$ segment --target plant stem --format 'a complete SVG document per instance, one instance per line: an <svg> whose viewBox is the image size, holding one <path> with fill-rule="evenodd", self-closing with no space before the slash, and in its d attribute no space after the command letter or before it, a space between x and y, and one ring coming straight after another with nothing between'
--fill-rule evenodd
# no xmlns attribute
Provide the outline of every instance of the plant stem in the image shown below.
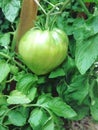
<svg viewBox="0 0 98 130"><path fill-rule="evenodd" d="M25 67L21 64L20 63L13 59L12 60L13 62L22 69L26 71Z"/></svg>
<svg viewBox="0 0 98 130"><path fill-rule="evenodd" d="M83 8L88 17L90 16L90 13L82 0L77 0Z"/></svg>
<svg viewBox="0 0 98 130"><path fill-rule="evenodd" d="M57 15L61 13L62 13L62 11L66 8L64 7L72 1L70 0L68 0L64 2L60 2L55 5L50 2L46 1L48 0L43 0L52 6L52 9L47 13L44 9L40 4L39 1L35 0L34 0L36 3L42 10L46 16L46 20L45 29L49 29L49 24L50 16L53 15ZM62 7L60 10L59 6L63 6ZM54 11L55 9L59 11L55 12Z"/></svg>
<svg viewBox="0 0 98 130"><path fill-rule="evenodd" d="M12 78L6 81L6 83L9 83L14 80L14 75Z"/></svg>
<svg viewBox="0 0 98 130"><path fill-rule="evenodd" d="M51 13L51 15L54 15L61 14L63 10L64 10L66 5L72 2L70 1L72 0L68 0L64 2L62 3L63 2L59 3L62 5L63 5L61 9L60 8L58 12ZM59 4L58 4L58 5L59 5Z"/></svg>
<svg viewBox="0 0 98 130"><path fill-rule="evenodd" d="M43 106L44 105L36 104L25 104L24 107L37 107L42 108L48 112L51 118L53 118L53 116L51 112L48 108Z"/></svg>
<svg viewBox="0 0 98 130"><path fill-rule="evenodd" d="M45 2L49 4L53 7L55 7L55 5L50 2L46 0L44 0ZM59 9L57 6L57 11Z"/></svg>
<svg viewBox="0 0 98 130"><path fill-rule="evenodd" d="M66 5L70 3L71 3L72 0L68 0L64 2L62 7L60 11L62 12L65 8Z"/></svg>
<svg viewBox="0 0 98 130"><path fill-rule="evenodd" d="M46 11L44 9L40 4L38 0L34 0L39 7L41 8L45 15L47 15Z"/></svg>
<svg viewBox="0 0 98 130"><path fill-rule="evenodd" d="M50 18L50 17L52 13L55 9L59 10L58 6L62 5L63 3L64 2L59 2L61 3L58 3L55 5L53 7L46 15L46 20L45 29L49 29L49 24L50 20L49 22ZM55 15L57 15L56 13Z"/></svg>
<svg viewBox="0 0 98 130"><path fill-rule="evenodd" d="M13 38L11 47L11 51L14 52L15 50L16 45L16 41L17 29L16 30L13 34Z"/></svg>
<svg viewBox="0 0 98 130"><path fill-rule="evenodd" d="M95 81L96 80L92 80L89 91L89 93L91 100L91 105L94 105L95 101L93 89L94 89Z"/></svg>
<svg viewBox="0 0 98 130"><path fill-rule="evenodd" d="M65 3L61 2L59 3L58 3L55 5L53 7L49 12L50 15L55 9L60 10L58 6L63 5Z"/></svg>
<svg viewBox="0 0 98 130"><path fill-rule="evenodd" d="M46 18L45 29L48 30L50 28L48 27L49 25L50 14L47 14Z"/></svg>
<svg viewBox="0 0 98 130"><path fill-rule="evenodd" d="M12 58L6 54L2 52L0 52L0 55L10 60Z"/></svg>
<svg viewBox="0 0 98 130"><path fill-rule="evenodd" d="M9 60L11 60L22 69L26 71L24 66L18 62L8 55L2 52L0 52L0 55L8 59Z"/></svg>
<svg viewBox="0 0 98 130"><path fill-rule="evenodd" d="M22 105L18 105L16 106L15 106L7 110L2 117L1 124L3 124L3 122L7 114L12 110Z"/></svg>

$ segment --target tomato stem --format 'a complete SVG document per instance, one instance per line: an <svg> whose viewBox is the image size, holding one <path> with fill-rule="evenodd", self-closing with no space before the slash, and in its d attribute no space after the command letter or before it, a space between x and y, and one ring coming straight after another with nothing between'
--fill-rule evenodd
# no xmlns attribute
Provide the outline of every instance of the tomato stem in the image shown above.
<svg viewBox="0 0 98 130"><path fill-rule="evenodd" d="M88 17L91 15L86 6L82 0L77 0L83 8Z"/></svg>
<svg viewBox="0 0 98 130"><path fill-rule="evenodd" d="M2 52L0 52L0 55L10 60L12 58L6 54Z"/></svg>
<svg viewBox="0 0 98 130"><path fill-rule="evenodd" d="M61 12L64 10L67 4L71 3L72 0L68 0L64 2L62 7L60 11Z"/></svg>
<svg viewBox="0 0 98 130"><path fill-rule="evenodd" d="M52 5L52 9L45 15L47 16L46 19L45 29L49 29L49 24L50 16L52 15L57 16L57 15L62 13L62 11L66 8L64 7L72 1L70 0L66 0L68 1L57 3L56 5L50 4ZM55 21L53 19L52 27ZM63 6L62 7L60 10L59 6ZM57 11L58 12L54 12L55 8ZM51 3L49 2L48 2L49 4ZM56 16L55 19L56 21Z"/></svg>
<svg viewBox="0 0 98 130"><path fill-rule="evenodd" d="M15 106L7 110L2 117L1 124L3 124L3 122L7 114L12 110L19 107L20 106L22 105L18 105L16 106Z"/></svg>
<svg viewBox="0 0 98 130"><path fill-rule="evenodd" d="M38 0L34 0L36 3L42 10L45 15L47 15L47 13L44 9L40 4Z"/></svg>
<svg viewBox="0 0 98 130"><path fill-rule="evenodd" d="M2 52L0 52L0 55L4 57L9 60L11 60L18 66L22 69L26 71L24 66L11 57L8 55Z"/></svg>
<svg viewBox="0 0 98 130"><path fill-rule="evenodd" d="M93 80L90 86L91 87L89 91L89 94L91 99L91 103L93 106L95 102L94 93L95 92L93 92L96 81L94 80Z"/></svg>
<svg viewBox="0 0 98 130"><path fill-rule="evenodd" d="M37 104L25 104L24 107L36 107L43 108L46 112L47 110L47 113L51 116L49 117L53 118L53 114L52 113L48 108L43 105Z"/></svg>
<svg viewBox="0 0 98 130"><path fill-rule="evenodd" d="M64 10L66 5L72 2L70 1L72 0L68 0L64 2L60 2L55 5L50 2L46 1L48 0L43 0L46 2L52 6L52 7L49 12L46 12L39 2L40 1L34 0L39 7L41 8L43 12L46 16L46 20L45 29L49 29L49 21L50 23L49 19L50 21L50 16L52 15L56 16L55 15L61 14L63 10ZM57 12L53 12L56 10L57 10ZM62 6L61 10L60 7L60 6ZM54 21L53 22L54 24ZM52 23L52 25L53 25L53 24Z"/></svg>
<svg viewBox="0 0 98 130"><path fill-rule="evenodd" d="M46 19L45 29L48 30L49 28L49 24L50 14L47 14Z"/></svg>

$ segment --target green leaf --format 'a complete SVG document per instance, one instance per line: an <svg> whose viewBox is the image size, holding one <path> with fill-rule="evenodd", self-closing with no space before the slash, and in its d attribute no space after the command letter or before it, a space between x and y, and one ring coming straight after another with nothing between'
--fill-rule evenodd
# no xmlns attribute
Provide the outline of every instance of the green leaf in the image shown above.
<svg viewBox="0 0 98 130"><path fill-rule="evenodd" d="M11 123L12 124L16 126L24 126L24 125L26 122L26 118L23 116L25 115L23 115L19 112L15 110L11 110L8 114L8 119Z"/></svg>
<svg viewBox="0 0 98 130"><path fill-rule="evenodd" d="M5 62L1 60L0 63L0 83L6 78L10 71L9 65Z"/></svg>
<svg viewBox="0 0 98 130"><path fill-rule="evenodd" d="M29 108L24 106L19 106L21 107L18 107L15 109L16 111L21 113L25 118L29 118L28 117L30 113L29 114L30 109Z"/></svg>
<svg viewBox="0 0 98 130"><path fill-rule="evenodd" d="M8 130L8 128L3 126L3 125L0 124L0 130Z"/></svg>
<svg viewBox="0 0 98 130"><path fill-rule="evenodd" d="M74 106L75 111L77 112L77 116L72 119L75 120L81 120L86 117L89 113L89 106L86 106L85 104L81 104L83 105L77 106L78 105Z"/></svg>
<svg viewBox="0 0 98 130"><path fill-rule="evenodd" d="M95 98L95 103L93 105L92 103L90 107L91 113L91 114L94 120L98 121L98 98Z"/></svg>
<svg viewBox="0 0 98 130"><path fill-rule="evenodd" d="M10 73L14 74L15 75L19 72L19 68L17 66L9 64L10 69Z"/></svg>
<svg viewBox="0 0 98 130"><path fill-rule="evenodd" d="M8 112L8 109L5 105L1 105L3 106L0 106L0 116L2 116L7 110Z"/></svg>
<svg viewBox="0 0 98 130"><path fill-rule="evenodd" d="M61 68L60 68L56 69L56 70L51 72L49 76L49 78L56 78L61 76L65 76L65 73L63 69Z"/></svg>
<svg viewBox="0 0 98 130"><path fill-rule="evenodd" d="M77 44L76 49L75 60L77 67L79 70L81 74L85 74L86 72L91 66L95 61L97 59L98 55L98 34L94 36L89 38L90 39L83 40L85 41L81 41Z"/></svg>
<svg viewBox="0 0 98 130"><path fill-rule="evenodd" d="M29 126L25 126L25 130L31 130L33 129Z"/></svg>
<svg viewBox="0 0 98 130"><path fill-rule="evenodd" d="M98 50L97 52L98 47L97 43L98 37L98 15L96 16L94 15L86 21L82 19L79 19L79 18L75 20L73 25L74 27L74 32L73 30L74 37L76 41L77 46L76 44L75 60L77 67L79 70L81 74L85 74L86 72L91 66L95 61L98 56Z"/></svg>
<svg viewBox="0 0 98 130"><path fill-rule="evenodd" d="M63 64L62 66L64 69L64 71L66 74L75 69L76 65L75 67L75 63L74 59L72 59L69 55L66 60Z"/></svg>
<svg viewBox="0 0 98 130"><path fill-rule="evenodd" d="M48 109L49 109L58 116L66 118L71 118L77 115L75 111L68 105L60 98L59 97L55 98L54 98L51 96L47 94L47 95L44 94L40 96L37 102L37 104L42 106Z"/></svg>
<svg viewBox="0 0 98 130"><path fill-rule="evenodd" d="M22 79L20 78L22 78L25 76L25 72L23 71L18 72L14 77L14 80L18 82Z"/></svg>
<svg viewBox="0 0 98 130"><path fill-rule="evenodd" d="M9 0L11 1L7 0L3 0L2 5L2 10L7 20L11 21L9 22L14 22L14 21L18 14L18 12L20 8L20 0Z"/></svg>
<svg viewBox="0 0 98 130"><path fill-rule="evenodd" d="M44 125L43 130L55 130L54 127L54 123L52 119L50 120Z"/></svg>
<svg viewBox="0 0 98 130"><path fill-rule="evenodd" d="M98 21L98 14L97 16L95 15L94 17L94 15L86 21L83 19L81 19L79 18L75 20L73 25L74 29L73 31L74 37L76 40L76 41L85 40L97 34L98 32L98 23L97 25Z"/></svg>
<svg viewBox="0 0 98 130"><path fill-rule="evenodd" d="M97 25L98 21L98 15L96 16L97 15L93 15L93 17L92 17L88 20L87 21L87 26L89 26L92 30L93 33L96 34L98 33L98 23Z"/></svg>
<svg viewBox="0 0 98 130"><path fill-rule="evenodd" d="M76 76L75 75L71 83L65 91L64 93L63 91L63 97L65 100L66 101L69 103L72 101L76 102L79 106L80 105L86 97L88 95L89 91L89 85L86 74L85 76L79 75Z"/></svg>
<svg viewBox="0 0 98 130"><path fill-rule="evenodd" d="M31 101L28 97L19 91L17 90L13 90L10 94L10 95L7 100L8 104L24 104L32 102Z"/></svg>
<svg viewBox="0 0 98 130"><path fill-rule="evenodd" d="M52 101L53 97L49 94L41 94L43 95L39 96L37 103L39 105L41 105L47 107L48 102L51 101Z"/></svg>
<svg viewBox="0 0 98 130"><path fill-rule="evenodd" d="M2 0L0 0L0 9L2 6Z"/></svg>
<svg viewBox="0 0 98 130"><path fill-rule="evenodd" d="M57 98L53 98L49 103L48 101L48 107L51 111L52 109L52 113L53 112L58 116L71 119L72 118L77 115L75 111L60 98L58 96Z"/></svg>
<svg viewBox="0 0 98 130"><path fill-rule="evenodd" d="M62 79L58 84L56 88L58 93L60 97L64 99L64 93L65 93L67 89L67 85L65 81L65 79Z"/></svg>
<svg viewBox="0 0 98 130"><path fill-rule="evenodd" d="M37 94L37 88L36 87L32 87L29 91L27 95L28 99L29 98L32 102L34 98L35 98Z"/></svg>
<svg viewBox="0 0 98 130"><path fill-rule="evenodd" d="M54 126L55 124L55 129L53 130L64 130L64 123L62 118L55 115L53 112L52 114L54 114L53 116Z"/></svg>
<svg viewBox="0 0 98 130"><path fill-rule="evenodd" d="M41 84L42 84L46 82L46 77L44 76L42 76L38 78L38 82L36 83Z"/></svg>
<svg viewBox="0 0 98 130"><path fill-rule="evenodd" d="M20 91L25 94L27 94L29 90L33 87L33 85L38 79L38 77L34 75L30 74L24 74L17 83L16 85L16 89Z"/></svg>
<svg viewBox="0 0 98 130"><path fill-rule="evenodd" d="M5 47L9 45L10 41L10 33L6 33L1 35L0 36L0 45Z"/></svg>
<svg viewBox="0 0 98 130"><path fill-rule="evenodd" d="M1 92L0 95L0 105L6 105L7 104L6 99L6 98Z"/></svg>
<svg viewBox="0 0 98 130"><path fill-rule="evenodd" d="M32 111L30 115L29 122L31 126L33 129L34 130L40 130L38 129L42 130L44 129L42 129L45 123L47 122L48 118L49 118L44 110L37 108L33 110Z"/></svg>

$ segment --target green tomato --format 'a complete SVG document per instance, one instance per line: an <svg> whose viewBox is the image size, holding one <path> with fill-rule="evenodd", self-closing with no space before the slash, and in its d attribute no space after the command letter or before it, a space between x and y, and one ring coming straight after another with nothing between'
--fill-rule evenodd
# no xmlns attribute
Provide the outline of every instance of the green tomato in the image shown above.
<svg viewBox="0 0 98 130"><path fill-rule="evenodd" d="M56 29L51 30L53 31L48 30L44 30L44 31L37 29L32 29L27 32L26 33L21 39L19 43L19 49L18 47L19 53L24 61L24 62L31 70L33 72L38 75L41 75L46 74L50 72L55 68L61 64L63 62L67 55L68 47L68 38L66 34L62 30L54 28Z"/></svg>

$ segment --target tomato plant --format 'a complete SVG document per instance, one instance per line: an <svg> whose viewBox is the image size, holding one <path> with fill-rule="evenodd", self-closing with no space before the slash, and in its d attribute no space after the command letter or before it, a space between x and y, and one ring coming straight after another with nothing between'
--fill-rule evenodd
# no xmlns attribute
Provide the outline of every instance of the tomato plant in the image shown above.
<svg viewBox="0 0 98 130"><path fill-rule="evenodd" d="M0 130L71 130L69 129L75 130L88 129L92 129L96 130L97 126L98 118L98 2L96 1L90 0L90 2L79 0L58 0L60 1L52 0L46 0L38 2L39 1L35 0L38 5L38 11L35 23L35 27L26 32L21 39L19 43L19 50L17 53L15 50L15 44L14 39L16 35L19 21L19 17L22 6L22 2L26 0L12 0L8 1L4 0L0 2L0 70Z"/></svg>

